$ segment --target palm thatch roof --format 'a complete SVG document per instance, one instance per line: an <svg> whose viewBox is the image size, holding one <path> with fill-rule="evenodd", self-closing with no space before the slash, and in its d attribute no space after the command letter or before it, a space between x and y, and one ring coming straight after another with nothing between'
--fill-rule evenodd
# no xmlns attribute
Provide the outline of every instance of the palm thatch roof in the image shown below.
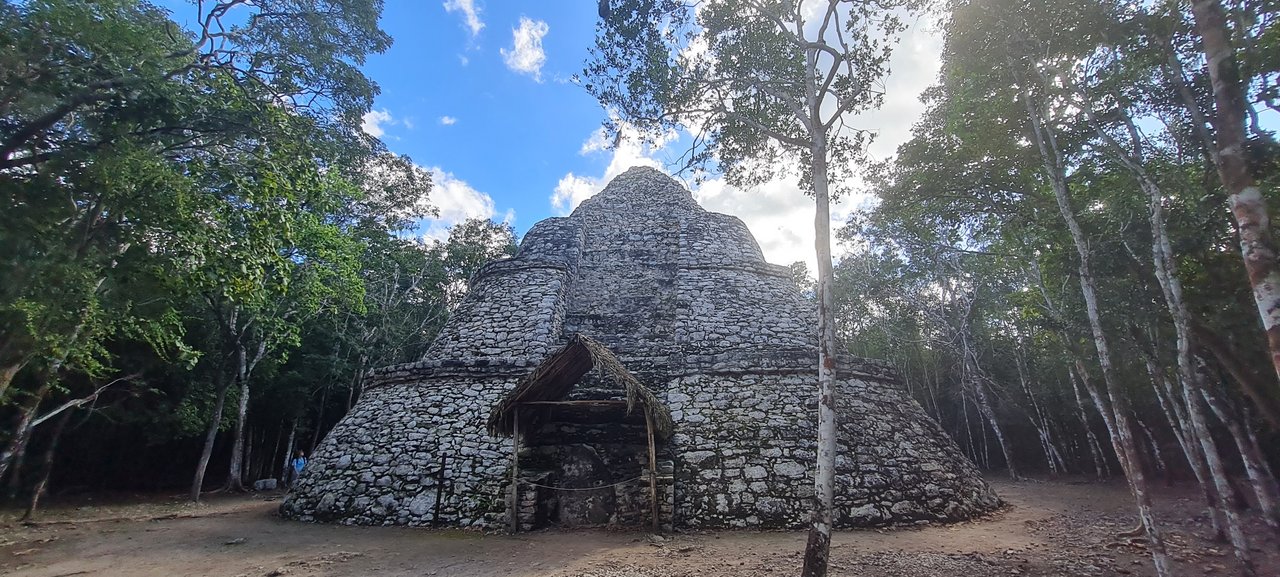
<svg viewBox="0 0 1280 577"><path fill-rule="evenodd" d="M598 367L605 377L621 387L625 393L626 414L631 415L637 406L641 406L651 420L655 435L664 439L669 438L673 430L673 422L669 411L661 401L626 369L615 355L602 344L586 336L574 335L564 347L552 354L530 373L519 381L513 391L494 407L487 422L487 429L491 435L514 436L517 419L521 433L536 427L540 413L534 403L564 401L572 389L587 372Z"/></svg>

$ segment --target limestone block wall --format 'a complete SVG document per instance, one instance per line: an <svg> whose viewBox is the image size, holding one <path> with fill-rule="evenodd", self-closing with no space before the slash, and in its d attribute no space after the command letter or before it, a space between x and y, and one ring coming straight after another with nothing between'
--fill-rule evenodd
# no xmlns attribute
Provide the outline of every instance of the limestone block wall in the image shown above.
<svg viewBox="0 0 1280 577"><path fill-rule="evenodd" d="M508 260L489 264L472 279L471 294L459 306L423 358L511 357L540 358L550 353L557 345L565 312L565 297L568 286L569 271L564 266Z"/></svg>
<svg viewBox="0 0 1280 577"><path fill-rule="evenodd" d="M681 256L679 264L686 267L729 266L749 266L766 263L761 250L745 224L738 217L710 212L700 211L689 214L681 220L680 233Z"/></svg>
<svg viewBox="0 0 1280 577"><path fill-rule="evenodd" d="M669 218L650 218L648 224L639 226L634 222L592 217L583 215L585 247L580 256L568 299L572 304L564 328L566 334L584 333L609 344L616 354L653 353L672 341L677 286L675 264L679 251L677 237L668 230L679 223Z"/></svg>
<svg viewBox="0 0 1280 577"><path fill-rule="evenodd" d="M489 437L483 427L491 407L514 386L515 378L426 381L421 384L377 387L367 390L357 405L322 441L283 508L283 514L305 521L329 521L361 525L442 525L480 528L501 526L505 513L505 493L510 463L510 441Z"/></svg>
<svg viewBox="0 0 1280 577"><path fill-rule="evenodd" d="M525 235L515 258L522 261L536 261L546 263L559 263L573 271L580 256L583 243L583 229L581 220L561 217L554 217L537 222Z"/></svg>
<svg viewBox="0 0 1280 577"><path fill-rule="evenodd" d="M670 381L664 395L677 426L670 449L675 461L675 512L677 524L694 527L752 527L799 528L807 523L813 489L812 480L816 441L815 373L785 374L697 374ZM846 378L839 381L836 522L839 527L866 526L922 520L956 520L996 506L999 502L965 458L956 452L941 431L925 414L913 414L914 403L889 386L870 380Z"/></svg>
<svg viewBox="0 0 1280 577"><path fill-rule="evenodd" d="M760 271L717 267L713 268L682 268L679 273L678 318L676 322L676 341L687 348L704 349L719 349L734 348L747 344L764 345L782 348L812 346L816 324L812 307L801 304L790 279Z"/></svg>

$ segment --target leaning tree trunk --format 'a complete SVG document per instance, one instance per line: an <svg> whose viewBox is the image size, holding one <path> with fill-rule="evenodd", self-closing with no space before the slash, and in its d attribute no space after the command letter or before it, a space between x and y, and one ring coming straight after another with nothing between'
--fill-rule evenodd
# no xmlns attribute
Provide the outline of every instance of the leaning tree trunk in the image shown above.
<svg viewBox="0 0 1280 577"><path fill-rule="evenodd" d="M23 459L34 428L39 406L52 388L53 377L46 375L40 387L26 398L19 407L18 417L11 437L0 452L0 479L4 479L6 472L11 472L15 477L18 473L18 467L13 466Z"/></svg>
<svg viewBox="0 0 1280 577"><path fill-rule="evenodd" d="M1267 372L1259 373L1252 370L1232 352L1229 344L1218 334L1201 323L1192 323L1197 343L1209 352L1222 368L1230 374L1242 391L1252 402L1252 406L1266 422L1273 431L1280 431L1280 403L1270 391L1276 387L1264 376Z"/></svg>
<svg viewBox="0 0 1280 577"><path fill-rule="evenodd" d="M1280 376L1280 267L1277 262L1277 251L1271 235L1267 203L1250 170L1246 149L1246 102L1222 6L1218 0L1194 0L1192 8L1212 83L1216 110L1213 117L1217 138L1217 170L1228 195L1228 203L1239 231L1241 252L1253 294L1267 338L1274 370Z"/></svg>
<svg viewBox="0 0 1280 577"><path fill-rule="evenodd" d="M1045 454L1046 464L1051 474L1055 476L1061 472L1066 472L1066 464L1060 452L1053 441L1050 421L1032 392L1027 379L1027 370L1021 349L1021 338L1018 343L1014 345L1013 353L1020 384L1031 406L1033 414L1029 414L1028 418L1037 432L1042 450Z"/></svg>
<svg viewBox="0 0 1280 577"><path fill-rule="evenodd" d="M982 375L981 370L974 357L974 353L967 338L962 338L962 353L965 357L965 364L970 368L966 371L969 376L967 380L973 392L979 412L986 421L996 437L1004 459L1009 477L1013 480L1019 480L1020 478L1017 472L1010 447L1002 429L997 421L995 412L989 400L981 381ZM960 330L967 332L967 327ZM984 450L988 444L984 442Z"/></svg>
<svg viewBox="0 0 1280 577"><path fill-rule="evenodd" d="M1185 408L1169 382L1167 376L1161 372L1152 354L1140 348L1144 362L1151 377L1156 398L1165 416L1190 468L1197 481L1209 513L1215 538L1220 541L1227 541L1226 523L1223 512L1223 502L1217 492L1216 486L1210 478L1210 473L1195 430L1190 423Z"/></svg>
<svg viewBox="0 0 1280 577"><path fill-rule="evenodd" d="M297 427L298 427L299 417L295 416L291 423L291 426L286 444L283 462L281 465L281 482L289 487L293 486L295 472L290 464L293 456Z"/></svg>
<svg viewBox="0 0 1280 577"><path fill-rule="evenodd" d="M1216 446L1207 429L1198 392L1204 388L1199 373L1194 367L1192 319L1184 297L1182 284L1176 273L1176 264L1165 222L1163 202L1164 194L1157 181L1142 164L1143 152L1138 130L1126 110L1120 109L1120 117L1132 135L1132 150L1127 150L1104 130L1087 104L1084 109L1085 115L1114 157L1133 174L1146 198L1151 229L1151 251L1154 274L1158 281L1176 333L1177 368L1187 419L1180 418L1177 424L1200 444L1198 455L1202 455L1210 478L1218 495L1226 495L1224 488L1227 482ZM1237 513L1227 507L1213 511L1215 530L1222 534L1218 518L1225 519L1227 532L1237 557L1248 572L1252 571L1248 548ZM1148 357L1147 364L1152 378L1163 382L1164 378L1152 359ZM1210 509L1221 503L1203 487ZM1189 462L1195 471L1199 464L1188 451ZM1177 409L1178 399L1170 393L1168 401ZM1196 471L1199 481L1204 482L1201 471ZM1191 429L1184 428L1189 419Z"/></svg>
<svg viewBox="0 0 1280 577"><path fill-rule="evenodd" d="M1134 173L1147 196L1152 235L1152 258L1155 271L1174 325L1177 341L1177 366L1187 413L1201 446L1209 472L1219 495L1226 495L1228 480L1216 445L1208 428L1199 392L1203 386L1199 373L1194 367L1191 320L1180 281L1176 274L1176 267L1163 213L1163 194L1158 184L1133 157L1125 152L1112 140L1111 145L1122 162ZM1227 522L1227 530L1236 556L1246 574L1253 574L1253 568L1249 548L1238 514L1230 508L1224 508L1221 513Z"/></svg>
<svg viewBox="0 0 1280 577"><path fill-rule="evenodd" d="M198 461L190 492L190 499L194 502L199 502L207 466L211 457L222 415L229 386L221 370L217 370L215 374L217 393L213 414L207 429L201 454Z"/></svg>
<svg viewBox="0 0 1280 577"><path fill-rule="evenodd" d="M35 520L40 500L46 491L51 474L58 444L67 424L75 410L70 408L61 414L56 422L41 460L41 467L39 479L31 491L27 507L21 521L26 522Z"/></svg>
<svg viewBox="0 0 1280 577"><path fill-rule="evenodd" d="M815 124L812 133L812 178L815 196L815 244L818 273L817 299L818 303L818 413L817 460L812 518L801 576L806 577L822 577L826 575L829 561L831 534L834 523L835 458L837 443L835 366L835 331L834 302L832 286L833 272L830 242L830 214L827 166L826 133ZM817 119L816 103L810 107Z"/></svg>
<svg viewBox="0 0 1280 577"><path fill-rule="evenodd" d="M322 423L324 422L325 410L329 396L330 384L326 383L323 388L322 395L313 428L314 429L309 447L310 450L314 451L314 449L319 443L321 437Z"/></svg>
<svg viewBox="0 0 1280 577"><path fill-rule="evenodd" d="M1187 406L1187 413L1199 439L1212 478L1219 494L1225 498L1233 491L1220 455L1211 434L1203 405L1203 399L1189 383L1183 382L1182 392ZM1252 576L1255 572L1249 548L1238 513L1233 507L1227 506L1221 510L1227 521L1228 534L1236 557L1241 564L1243 575Z"/></svg>
<svg viewBox="0 0 1280 577"><path fill-rule="evenodd" d="M1172 568L1162 535L1156 526L1145 474L1137 463L1137 444L1134 437L1128 400L1116 381L1110 348L1101 319L1101 313L1092 272L1091 257L1088 241L1070 203L1070 196L1065 173L1065 164L1051 129L1041 123L1042 115L1034 105L1024 83L1022 97L1046 173L1051 185L1063 220L1067 227L1079 257L1079 281L1089 324L1097 354L1109 403L1105 403L1102 394L1095 397L1100 412L1110 411L1109 425L1113 444L1136 502L1140 519L1147 535L1157 574L1161 576L1172 576Z"/></svg>
<svg viewBox="0 0 1280 577"><path fill-rule="evenodd" d="M1249 478L1264 519L1274 532L1280 533L1280 491L1277 487L1277 482L1268 465L1265 457L1250 434L1245 429L1247 423L1242 424L1232 413L1223 401L1206 389L1201 389L1201 393L1210 409L1229 431L1236 445Z"/></svg>
<svg viewBox="0 0 1280 577"><path fill-rule="evenodd" d="M1068 375L1072 385L1073 393L1077 409L1077 417L1084 429L1095 469L1095 478L1100 479L1109 478L1111 474L1107 460L1100 443L1090 423L1074 370L1069 368Z"/></svg>

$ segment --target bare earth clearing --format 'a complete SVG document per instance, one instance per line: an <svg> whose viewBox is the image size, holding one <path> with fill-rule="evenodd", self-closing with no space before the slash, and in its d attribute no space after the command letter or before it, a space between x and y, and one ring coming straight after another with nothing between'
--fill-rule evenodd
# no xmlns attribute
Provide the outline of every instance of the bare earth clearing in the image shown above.
<svg viewBox="0 0 1280 577"><path fill-rule="evenodd" d="M300 524L275 516L280 496L216 496L200 507L168 500L100 506L54 505L35 526L20 525L12 511L0 512L0 574L20 576L122 575L143 577L179 575L246 576L414 575L612 577L722 575L786 575L798 572L805 535L798 532L744 532L686 533L657 538L641 532L579 531L546 531L510 536L455 531ZM1153 575L1142 541L1120 536L1134 526L1131 500L1122 482L1009 481L995 479L992 484L1010 506L988 518L956 525L843 532L833 542L831 575L980 577L990 575ZM1228 547L1206 541L1207 523L1189 486L1160 490L1159 507L1181 575L1236 575ZM1250 530L1261 575L1280 575L1280 551L1276 538L1252 518Z"/></svg>

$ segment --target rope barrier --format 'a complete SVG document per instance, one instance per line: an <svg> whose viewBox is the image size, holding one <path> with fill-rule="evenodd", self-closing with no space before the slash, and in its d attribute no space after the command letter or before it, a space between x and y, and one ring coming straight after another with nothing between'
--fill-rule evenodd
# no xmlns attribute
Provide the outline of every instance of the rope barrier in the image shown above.
<svg viewBox="0 0 1280 577"><path fill-rule="evenodd" d="M578 488L559 487L539 484L527 481L521 481L521 483L530 486L561 491L591 491L610 488L647 478L643 475L608 485L603 485L594 487Z"/></svg>

